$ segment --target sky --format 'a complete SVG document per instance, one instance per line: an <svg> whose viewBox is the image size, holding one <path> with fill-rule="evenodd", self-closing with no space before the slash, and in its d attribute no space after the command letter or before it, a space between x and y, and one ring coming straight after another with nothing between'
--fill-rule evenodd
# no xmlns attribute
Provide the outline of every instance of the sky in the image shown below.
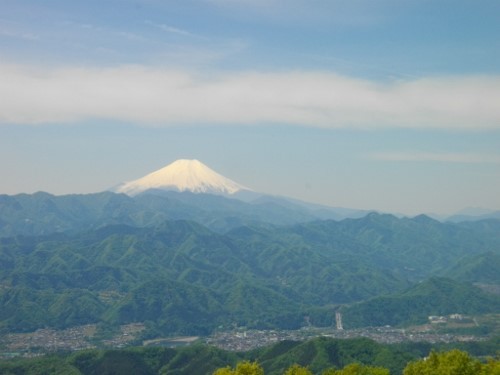
<svg viewBox="0 0 500 375"><path fill-rule="evenodd" d="M494 0L202 0L0 0L0 194L47 192L55 194L94 193L143 176L180 158L197 159L223 175L262 193L283 195L325 205L415 215L422 213L452 214L470 206L500 211L500 1Z"/></svg>

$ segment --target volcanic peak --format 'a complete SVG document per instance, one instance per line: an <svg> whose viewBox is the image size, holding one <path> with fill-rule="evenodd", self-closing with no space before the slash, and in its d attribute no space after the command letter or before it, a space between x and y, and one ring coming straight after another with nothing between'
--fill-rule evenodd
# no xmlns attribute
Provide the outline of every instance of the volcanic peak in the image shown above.
<svg viewBox="0 0 500 375"><path fill-rule="evenodd" d="M133 196L151 189L185 191L196 193L206 193L227 195L231 195L242 190L251 190L223 176L211 169L201 162L197 160L180 159L162 168L136 180L124 183L113 189L116 192L123 193Z"/></svg>

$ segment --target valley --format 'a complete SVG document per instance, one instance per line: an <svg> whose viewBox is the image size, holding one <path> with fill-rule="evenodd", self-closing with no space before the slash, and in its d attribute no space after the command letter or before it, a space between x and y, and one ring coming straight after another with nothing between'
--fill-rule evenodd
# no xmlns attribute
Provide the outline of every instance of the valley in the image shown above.
<svg viewBox="0 0 500 375"><path fill-rule="evenodd" d="M17 357L30 358L50 353L67 352L89 349L118 349L130 346L143 346L178 347L200 342L226 351L243 352L269 346L284 341L303 342L320 337L339 339L367 338L381 344L414 343L423 342L433 344L446 344L484 341L500 334L500 314L492 314L472 317L464 317L458 321L454 316L440 317L440 321L437 325L430 317L429 324L404 328L387 327L369 327L354 329L340 330L333 327L304 327L298 330L257 330L241 327L226 331L215 331L211 335L203 337L192 336L182 337L177 336L142 340L141 335L145 329L145 325L141 323L123 325L107 332L100 331L101 327L95 324L75 327L63 330L42 329L29 333L12 333L0 336L0 358L12 358ZM471 327L478 328L475 332Z"/></svg>

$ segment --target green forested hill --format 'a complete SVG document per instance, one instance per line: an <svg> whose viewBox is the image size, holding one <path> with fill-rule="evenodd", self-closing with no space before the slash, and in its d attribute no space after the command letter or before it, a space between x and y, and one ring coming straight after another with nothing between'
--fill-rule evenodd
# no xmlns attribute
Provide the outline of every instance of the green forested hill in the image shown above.
<svg viewBox="0 0 500 375"><path fill-rule="evenodd" d="M312 325L331 324L335 307L356 302L377 303L375 297L387 296L382 305L389 303L396 310L388 315L368 315L358 304L350 308L352 325L403 324L445 311L456 312L456 302L430 288L427 300L438 298L437 302L422 304L422 293L405 292L411 285L431 277L455 272L457 277L470 283L483 280L484 273L464 269L467 258L486 255L495 260L500 250L497 223L446 224L421 216L411 219L373 213L359 219L317 221L287 226L274 226L267 223L239 226L221 235L194 221L181 220L171 221L144 211L139 217L131 215L129 224L102 225L107 219L100 222L87 221L90 216L123 218L133 200L121 195L102 192L92 206L93 215L88 214L89 204L85 209L72 202L67 210L42 194L47 200L34 210L54 211L54 220L64 213L69 223L81 222L82 231L76 231L76 227L62 233L33 236L0 237L0 330L5 331L27 331L46 326L60 328L91 322L114 324L147 321L152 330L166 334L181 333L206 333L218 326L242 325L257 328L297 328L304 324L304 315L310 316ZM481 299L482 311L494 311L498 308L497 297ZM452 284L453 291L459 290L472 301L475 294L468 284ZM170 205L162 197L144 197L153 206ZM138 227L137 220L150 223ZM417 306L409 310L401 306ZM414 287L422 289L425 282Z"/></svg>
<svg viewBox="0 0 500 375"><path fill-rule="evenodd" d="M466 283L455 281L451 279L434 277L416 285L404 292L388 296L378 297L349 306L344 309L344 323L348 328L356 327L386 325L402 325L427 323L429 315L436 315L440 316L454 314L472 314L496 312L500 311L500 297L485 293L478 288Z"/></svg>
<svg viewBox="0 0 500 375"><path fill-rule="evenodd" d="M41 326L65 327L91 321L104 321L110 323L153 321L162 332L177 333L206 333L217 325L235 323L269 327L279 320L281 326L299 327L301 323L299 304L291 299L298 296L270 278L258 277L252 265L247 264L241 254L245 250L235 246L229 239L192 222L179 221L165 223L153 228L138 228L122 226L107 227L75 235L60 234L42 238L20 237L0 240L1 278L0 302L2 306L0 327L6 330L32 330ZM116 299L108 300L101 298L102 293L115 292ZM278 317L291 315L291 323Z"/></svg>
<svg viewBox="0 0 500 375"><path fill-rule="evenodd" d="M500 253L495 253L490 251L482 254L465 257L461 259L452 267L446 272L447 276L460 280L471 282L500 285Z"/></svg>

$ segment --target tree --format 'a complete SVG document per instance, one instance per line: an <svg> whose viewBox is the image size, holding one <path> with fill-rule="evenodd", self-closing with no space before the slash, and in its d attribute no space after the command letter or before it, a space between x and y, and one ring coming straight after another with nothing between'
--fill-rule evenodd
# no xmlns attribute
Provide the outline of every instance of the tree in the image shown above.
<svg viewBox="0 0 500 375"><path fill-rule="evenodd" d="M284 375L313 375L311 371L306 368L301 366L297 364L294 365L287 369Z"/></svg>
<svg viewBox="0 0 500 375"><path fill-rule="evenodd" d="M481 375L499 375L500 373L500 361L492 359L489 359L487 363L482 366L482 368Z"/></svg>
<svg viewBox="0 0 500 375"><path fill-rule="evenodd" d="M431 352L429 357L409 363L404 370L403 375L474 375L481 374L483 367L479 361L471 357L468 353L455 349L450 351L441 353Z"/></svg>
<svg viewBox="0 0 500 375"><path fill-rule="evenodd" d="M381 367L377 367L362 365L357 363L353 363L346 366L340 370L330 369L325 371L322 375L390 375L389 370Z"/></svg>
<svg viewBox="0 0 500 375"><path fill-rule="evenodd" d="M220 368L216 370L213 374L214 375L233 375L235 372L229 367L231 366L228 366L224 368Z"/></svg>
<svg viewBox="0 0 500 375"><path fill-rule="evenodd" d="M264 372L262 368L259 364L255 362L244 361L237 364L236 368L233 371L229 366L224 368L219 369L214 372L213 375L264 375Z"/></svg>
<svg viewBox="0 0 500 375"><path fill-rule="evenodd" d="M390 375L389 370L381 367L377 367L362 365L357 363L353 363L346 366L340 370L330 369L325 371L322 375Z"/></svg>

